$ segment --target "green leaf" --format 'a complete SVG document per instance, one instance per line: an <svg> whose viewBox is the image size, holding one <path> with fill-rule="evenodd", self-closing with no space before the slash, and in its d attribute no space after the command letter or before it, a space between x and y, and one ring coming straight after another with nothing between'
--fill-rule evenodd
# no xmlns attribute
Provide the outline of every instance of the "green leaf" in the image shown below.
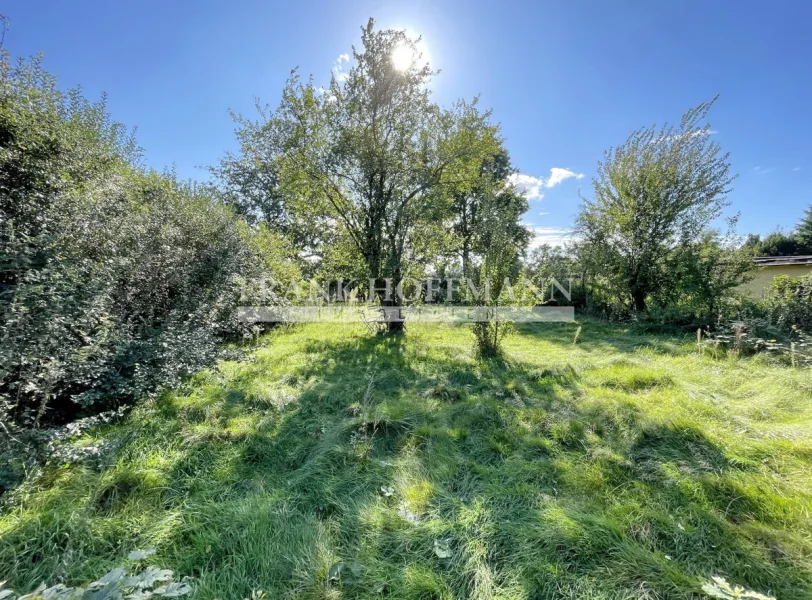
<svg viewBox="0 0 812 600"><path fill-rule="evenodd" d="M119 567L110 571L100 579L92 584L90 585L100 584L99 587L111 583L116 583L125 577L126 573L126 569Z"/></svg>
<svg viewBox="0 0 812 600"><path fill-rule="evenodd" d="M148 548L134 551L128 554L127 559L133 561L142 560L154 554L155 554L156 550L153 546Z"/></svg>
<svg viewBox="0 0 812 600"><path fill-rule="evenodd" d="M124 580L123 586L127 588L145 588L152 587L155 583L168 581L172 579L173 574L172 570L162 569L156 566L150 566L139 575L131 576Z"/></svg>
<svg viewBox="0 0 812 600"><path fill-rule="evenodd" d="M123 597L121 592L119 583L108 583L102 588L95 590L90 590L82 596L83 600L119 600Z"/></svg>
<svg viewBox="0 0 812 600"><path fill-rule="evenodd" d="M188 594L193 590L188 583L182 582L172 582L165 586L163 586L153 590L153 594L157 596L170 597L177 597Z"/></svg>

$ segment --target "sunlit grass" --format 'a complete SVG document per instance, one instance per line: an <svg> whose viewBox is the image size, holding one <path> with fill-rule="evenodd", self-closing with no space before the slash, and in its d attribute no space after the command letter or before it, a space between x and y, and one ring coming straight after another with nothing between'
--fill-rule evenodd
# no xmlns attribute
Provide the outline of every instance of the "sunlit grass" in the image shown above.
<svg viewBox="0 0 812 600"><path fill-rule="evenodd" d="M812 425L812 377L809 370L794 369L759 358L743 360L699 356L689 340L635 335L622 328L586 321L575 345L576 324L549 324L523 328L508 340L505 360L479 364L472 358L472 334L464 327L410 326L404 337L372 337L360 329L304 325L270 333L247 361L225 363L196 377L187 388L135 409L124 423L92 430L77 445L109 444L99 468L84 464L55 465L8 496L0 517L0 579L23 591L44 580L80 583L102 575L133 548L156 546L155 563L195 579L197 598L241 599L262 588L274 598L697 598L702 580L714 574L783 599L812 598ZM449 541L450 557L437 556L436 541Z"/></svg>

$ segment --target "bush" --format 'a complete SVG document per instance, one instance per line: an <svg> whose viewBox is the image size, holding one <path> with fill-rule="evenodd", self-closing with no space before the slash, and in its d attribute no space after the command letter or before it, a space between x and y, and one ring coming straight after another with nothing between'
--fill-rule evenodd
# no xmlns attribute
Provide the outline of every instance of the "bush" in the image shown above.
<svg viewBox="0 0 812 600"><path fill-rule="evenodd" d="M808 334L812 333L812 273L797 279L786 276L779 276L774 279L765 296L764 302L772 323L788 333L798 330Z"/></svg>
<svg viewBox="0 0 812 600"><path fill-rule="evenodd" d="M268 275L284 280L286 246L270 231L250 227L224 206L213 201L193 185L177 182L172 175L148 172L140 166L137 148L122 126L111 122L103 102L91 105L77 92L61 93L37 60L12 66L5 54L0 61L0 420L26 426L59 423L119 406L161 386L177 384L182 377L212 361L218 342L240 330L234 314L240 299L238 281Z"/></svg>

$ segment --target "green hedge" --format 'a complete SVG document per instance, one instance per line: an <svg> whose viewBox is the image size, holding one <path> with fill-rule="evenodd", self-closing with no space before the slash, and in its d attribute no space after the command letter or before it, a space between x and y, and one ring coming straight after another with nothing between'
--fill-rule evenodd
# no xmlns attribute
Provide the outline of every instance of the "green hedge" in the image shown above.
<svg viewBox="0 0 812 600"><path fill-rule="evenodd" d="M0 56L0 421L29 427L61 422L121 405L163 385L174 385L185 375L212 361L219 341L240 330L235 320L240 280L269 274L280 278L289 267L284 241L265 229L253 228L195 186L176 181L172 175L152 173L141 166L138 148L122 126L111 121L103 103L89 103L78 91L61 92L37 59L12 64L7 55Z"/></svg>

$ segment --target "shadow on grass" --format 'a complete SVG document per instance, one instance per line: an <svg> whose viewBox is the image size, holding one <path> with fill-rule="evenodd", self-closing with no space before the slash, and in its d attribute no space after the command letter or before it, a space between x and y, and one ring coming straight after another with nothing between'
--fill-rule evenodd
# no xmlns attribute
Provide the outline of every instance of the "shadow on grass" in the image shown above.
<svg viewBox="0 0 812 600"><path fill-rule="evenodd" d="M634 353L644 349L661 354L679 353L686 343L691 341L691 334L669 336L641 333L632 326L621 326L587 318L574 323L531 323L517 325L516 330L520 338L540 340L561 347L573 346L577 337L577 347L584 352L591 353L611 352Z"/></svg>
<svg viewBox="0 0 812 600"><path fill-rule="evenodd" d="M72 506L43 505L5 531L0 546L0 567L12 567L16 585L33 584L49 567L74 581L100 563L116 562L122 546L156 544L165 566L198 579L198 596L241 599L262 588L273 596L445 598L482 596L521 598L656 596L674 598L694 598L700 578L718 574L786 599L810 597L812 578L803 561L811 547L791 530L792 519L748 481L750 473L727 460L726 452L695 427L651 423L635 404L618 400L584 403L581 376L570 366L541 367L509 359L475 363L466 356L423 348L408 333L404 336L305 340L281 364L261 360L245 365L204 403L165 402L156 414L167 421L152 443L165 444L174 456L159 478L134 459L149 432L120 448L118 465L90 478ZM297 389L293 398L276 406L255 399L257 379ZM561 347L571 346L574 327L546 328L519 332ZM587 352L633 351L640 346L618 335L621 341L584 338ZM158 532L138 517L138 511L172 525ZM79 555L74 570L61 567L70 552ZM437 541L448 545L450 556L437 552ZM94 543L78 536L100 535ZM76 511L83 519L66 520Z"/></svg>

